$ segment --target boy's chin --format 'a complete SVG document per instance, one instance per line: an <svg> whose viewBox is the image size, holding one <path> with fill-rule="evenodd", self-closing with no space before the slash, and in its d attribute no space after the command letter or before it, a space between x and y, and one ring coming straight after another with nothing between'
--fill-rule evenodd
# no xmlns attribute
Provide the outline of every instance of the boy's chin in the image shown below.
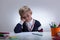
<svg viewBox="0 0 60 40"><path fill-rule="evenodd" d="M28 22L30 21L25 21Z"/></svg>
<svg viewBox="0 0 60 40"><path fill-rule="evenodd" d="M28 20L26 20L26 22L30 22L32 19Z"/></svg>

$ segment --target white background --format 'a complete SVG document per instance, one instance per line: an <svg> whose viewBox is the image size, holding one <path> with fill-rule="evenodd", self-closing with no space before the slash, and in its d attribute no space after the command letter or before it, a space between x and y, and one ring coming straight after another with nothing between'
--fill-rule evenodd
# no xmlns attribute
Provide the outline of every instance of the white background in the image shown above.
<svg viewBox="0 0 60 40"><path fill-rule="evenodd" d="M13 32L14 28L16 25L20 20L19 13L18 15L19 8L25 5L29 6L32 10L33 14L32 17L35 19L40 21L42 25L42 27L44 30L45 31L50 31L50 27L49 24L50 23L53 21L57 23L58 25L60 21L60 0L0 0L0 31L2 31Z"/></svg>

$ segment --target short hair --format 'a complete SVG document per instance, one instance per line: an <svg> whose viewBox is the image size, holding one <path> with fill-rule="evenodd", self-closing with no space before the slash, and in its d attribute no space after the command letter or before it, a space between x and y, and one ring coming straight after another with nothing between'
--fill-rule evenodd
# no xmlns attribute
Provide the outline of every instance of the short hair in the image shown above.
<svg viewBox="0 0 60 40"><path fill-rule="evenodd" d="M25 13L26 12L31 11L31 13L32 13L31 9L27 6L24 6L20 8L19 11L19 15L21 15Z"/></svg>

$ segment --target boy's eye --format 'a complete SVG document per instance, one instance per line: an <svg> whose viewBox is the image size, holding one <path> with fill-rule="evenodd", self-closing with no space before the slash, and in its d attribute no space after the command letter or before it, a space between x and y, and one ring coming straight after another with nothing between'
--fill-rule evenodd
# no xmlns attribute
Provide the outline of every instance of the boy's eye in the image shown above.
<svg viewBox="0 0 60 40"><path fill-rule="evenodd" d="M30 16L28 15L24 16L26 17L21 17L25 19Z"/></svg>
<svg viewBox="0 0 60 40"><path fill-rule="evenodd" d="M27 17L21 17L25 19Z"/></svg>

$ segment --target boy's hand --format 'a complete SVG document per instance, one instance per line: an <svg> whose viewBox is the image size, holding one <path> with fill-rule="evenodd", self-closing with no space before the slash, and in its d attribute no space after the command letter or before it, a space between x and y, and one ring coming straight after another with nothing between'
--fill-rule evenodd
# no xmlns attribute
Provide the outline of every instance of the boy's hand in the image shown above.
<svg viewBox="0 0 60 40"><path fill-rule="evenodd" d="M25 19L21 17L21 19L24 23L25 21Z"/></svg>
<svg viewBox="0 0 60 40"><path fill-rule="evenodd" d="M21 24L22 26L25 21L25 19L21 17L20 25Z"/></svg>

